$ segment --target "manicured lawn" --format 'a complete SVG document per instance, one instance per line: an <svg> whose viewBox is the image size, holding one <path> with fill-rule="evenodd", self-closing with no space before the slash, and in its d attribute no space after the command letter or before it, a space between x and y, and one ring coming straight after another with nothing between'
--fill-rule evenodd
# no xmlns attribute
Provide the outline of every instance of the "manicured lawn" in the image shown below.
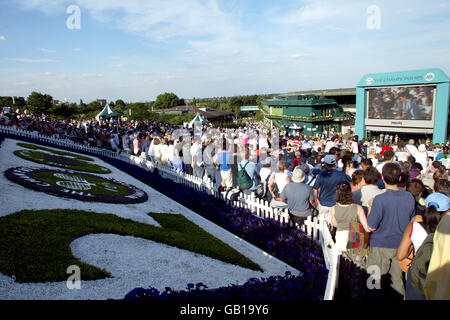
<svg viewBox="0 0 450 320"><path fill-rule="evenodd" d="M89 184L90 188L87 192L94 194L106 195L115 196L124 196L130 194L130 190L124 186L118 184L111 181L107 181L100 178L93 177L84 175L78 175L74 173L65 174L70 177L80 178L81 182L83 180ZM55 176L54 172L48 171L43 172L38 172L33 174L33 178L38 180L43 181L55 186L58 185L55 183L62 180L64 181L68 181L61 178Z"/></svg>
<svg viewBox="0 0 450 320"><path fill-rule="evenodd" d="M68 277L66 270L69 265L79 265L83 280L103 279L111 276L107 271L82 262L71 254L70 244L73 240L89 234L106 233L139 237L198 253L232 264L255 270L262 271L261 267L218 239L214 237L181 215L153 213L148 214L164 227L162 228L137 222L110 214L103 214L76 210L61 209L57 210L24 210L0 218L0 272L10 276L15 276L16 281L21 283L32 282L43 282L66 281Z"/></svg>
<svg viewBox="0 0 450 320"><path fill-rule="evenodd" d="M50 166L68 169L86 172L104 174L113 172L111 170L105 167L101 166L81 160L70 158L65 157L60 155L52 155L42 152L38 151L26 150L17 150L12 152L17 156L24 159L38 163L43 164L50 165Z"/></svg>
<svg viewBox="0 0 450 320"><path fill-rule="evenodd" d="M70 156L75 158L79 160L88 161L94 161L94 159L92 158L81 155L58 150L52 149L42 146L26 143L19 142L17 145L30 149L47 151L52 153L64 156Z"/></svg>

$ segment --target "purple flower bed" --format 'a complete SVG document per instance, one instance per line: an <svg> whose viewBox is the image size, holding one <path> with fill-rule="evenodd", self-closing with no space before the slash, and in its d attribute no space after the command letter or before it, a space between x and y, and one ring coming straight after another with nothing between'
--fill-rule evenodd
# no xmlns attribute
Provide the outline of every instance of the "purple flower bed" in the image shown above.
<svg viewBox="0 0 450 320"><path fill-rule="evenodd" d="M283 277L271 277L267 279L252 280L241 286L234 285L213 290L208 290L200 285L194 290L176 292L168 288L161 293L155 288L137 288L126 295L125 299L213 299L237 297L244 299L259 299L263 296L267 299L275 300L294 299L300 298L314 300L323 298L328 275L321 248L314 242L307 237L303 231L278 222L272 219L262 219L255 216L247 209L233 207L218 199L203 192L198 192L193 189L140 168L122 161L102 157L103 160L156 189L167 196L258 247L301 271L304 274L295 276L289 274ZM256 282L258 284L255 289L251 289ZM278 290L287 286L289 290Z"/></svg>
<svg viewBox="0 0 450 320"><path fill-rule="evenodd" d="M279 300L301 299L310 300L319 300L323 298L328 274L321 248L306 236L302 231L285 224L281 224L271 219L261 219L253 215L249 210L241 208L235 208L216 198L165 178L123 161L92 154L97 157L141 181L190 209L292 266L303 273L298 275L292 275L288 273L284 276L270 277L266 279L251 279L243 285L233 285L210 290L200 283L196 285L189 284L186 291L174 291L168 288L161 294L156 288L137 288L126 294L125 299L176 300L190 300L194 299L209 300L229 300L233 299L248 300L256 299ZM69 148L63 148L72 151L78 152ZM19 139L34 141L20 137Z"/></svg>
<svg viewBox="0 0 450 320"><path fill-rule="evenodd" d="M288 272L283 276L272 276L268 278L256 279L258 278L252 278L242 285L232 285L208 291L208 287L201 283L194 284L189 282L185 290L175 291L168 287L162 292L154 288L145 289L141 288L134 289L125 296L125 300L153 300L157 301L164 300L177 301L181 300L200 301L221 301L238 300L242 301L257 300L259 301L264 300L270 301L277 300L296 300L300 299L309 300L318 300L322 298L322 293L318 291L316 287L307 284L308 280L311 284L312 279L305 279L299 276L295 276Z"/></svg>

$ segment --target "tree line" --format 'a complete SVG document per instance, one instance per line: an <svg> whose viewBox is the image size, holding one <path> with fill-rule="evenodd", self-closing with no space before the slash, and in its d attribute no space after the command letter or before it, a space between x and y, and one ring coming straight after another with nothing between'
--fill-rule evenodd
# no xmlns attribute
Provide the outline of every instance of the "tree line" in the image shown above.
<svg viewBox="0 0 450 320"><path fill-rule="evenodd" d="M80 99L79 103L58 102L56 103L51 95L33 91L26 99L23 97L14 97L0 97L0 107L8 106L15 110L16 109L26 110L30 113L39 115L44 114L51 117L59 119L90 119L95 117L103 108L99 101L92 101L87 104ZM156 113L155 110L168 109L178 106L186 105L185 100L170 92L166 92L157 96L156 101L144 102L133 102L127 103L120 99L107 103L113 108L131 120L148 120L164 122L180 125L184 122L190 121L194 116L191 114L173 115ZM209 108L213 109L233 112L238 119L244 115L240 110L240 106L261 105L261 100L273 96L271 95L247 95L245 96L222 97L206 98L194 98L187 104L203 108ZM257 118L263 117L258 111L250 115Z"/></svg>

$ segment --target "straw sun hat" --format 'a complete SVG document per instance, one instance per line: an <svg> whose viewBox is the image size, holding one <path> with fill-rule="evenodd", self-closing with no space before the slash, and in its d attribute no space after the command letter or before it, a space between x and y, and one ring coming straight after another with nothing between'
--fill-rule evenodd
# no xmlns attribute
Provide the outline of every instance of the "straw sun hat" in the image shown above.
<svg viewBox="0 0 450 320"><path fill-rule="evenodd" d="M293 172L292 179L295 183L300 183L304 181L305 179L305 174L303 170L298 167L296 167Z"/></svg>

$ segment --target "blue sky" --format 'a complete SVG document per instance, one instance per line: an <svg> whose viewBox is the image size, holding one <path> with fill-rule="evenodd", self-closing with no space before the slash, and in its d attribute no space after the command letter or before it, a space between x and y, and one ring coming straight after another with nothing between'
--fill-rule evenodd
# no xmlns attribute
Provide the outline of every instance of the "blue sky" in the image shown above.
<svg viewBox="0 0 450 320"><path fill-rule="evenodd" d="M364 74L438 67L450 76L450 2L446 0L413 1L287 0L276 1L262 0L146 0L10 0L0 2L0 95L28 96L33 90L51 94L55 99L88 102L98 98L128 101L152 101L159 93L172 92L183 98L224 96L291 92L301 90L354 87ZM80 29L69 29L65 22L72 16L66 10L71 4L80 8ZM379 22L379 29L369 29L367 21ZM379 10L378 21L373 11L367 9L374 4Z"/></svg>

